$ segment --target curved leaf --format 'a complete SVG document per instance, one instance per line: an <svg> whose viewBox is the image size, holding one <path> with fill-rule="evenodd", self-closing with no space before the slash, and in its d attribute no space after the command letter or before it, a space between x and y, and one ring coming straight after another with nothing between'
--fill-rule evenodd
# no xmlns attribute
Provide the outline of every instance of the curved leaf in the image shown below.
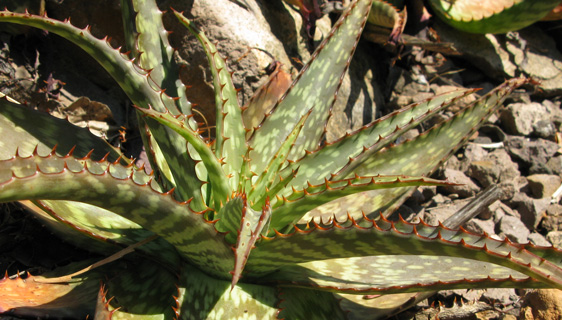
<svg viewBox="0 0 562 320"><path fill-rule="evenodd" d="M562 288L562 266L555 261L550 261L540 257L525 249L526 245L514 244L507 240L500 241L467 232L462 229L456 230L429 226L423 223L411 224L404 221L391 222L381 217L378 221L366 219L358 223L352 219L341 223L335 222L325 227L315 224L311 229L301 230L297 228L290 234L280 234L272 238L264 237L248 260L246 268L247 272L263 273L272 271L288 265L327 259L387 255L429 255L458 257L489 262L510 268L555 287ZM560 251L552 247L547 250L559 255ZM276 256L274 261L271 256L273 252Z"/></svg>
<svg viewBox="0 0 562 320"><path fill-rule="evenodd" d="M107 162L97 162L86 160L78 160L71 157L60 158L55 156L44 157L32 156L28 158L15 158L10 160L0 161L0 201L33 200L69 200L83 202L103 208L126 218L161 236L177 248L182 255L197 264L208 267L223 276L231 270L229 260L233 262L233 255L223 237L218 234L213 225L204 219L201 213L192 212L187 203L179 203L171 197L170 192L162 194L154 190L150 185L152 181L144 172ZM202 243L206 244L202 255Z"/></svg>
<svg viewBox="0 0 562 320"><path fill-rule="evenodd" d="M268 115L260 127L253 134L249 142L252 149L250 153L251 163L251 170L259 174L263 171L267 163L276 152L282 143L294 128L294 123L310 110L313 110L296 143L296 147L292 150L289 159L298 159L308 150L316 150L324 132L324 128L342 80L342 76L347 69L352 55L370 10L372 0L352 2L347 10L336 24L333 30L314 54L310 62L304 66L293 85Z"/></svg>

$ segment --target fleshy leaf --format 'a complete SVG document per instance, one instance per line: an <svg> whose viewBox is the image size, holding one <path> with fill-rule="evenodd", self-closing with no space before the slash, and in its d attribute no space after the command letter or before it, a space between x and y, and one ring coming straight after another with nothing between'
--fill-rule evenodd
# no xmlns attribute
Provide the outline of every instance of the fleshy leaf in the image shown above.
<svg viewBox="0 0 562 320"><path fill-rule="evenodd" d="M249 141L252 149L250 153L252 171L259 174L263 171L269 160L277 151L282 143L294 128L294 124L306 113L313 109L308 121L301 132L289 159L297 159L303 156L306 150L315 150L321 140L329 114L342 80L342 76L348 68L349 62L369 13L371 0L363 0L351 3L347 11L343 13L330 34L313 55L310 62L303 67L301 72L288 92L280 100L258 129L254 133Z"/></svg>
<svg viewBox="0 0 562 320"><path fill-rule="evenodd" d="M161 236L177 248L184 257L189 257L195 263L210 266L219 273L232 270L225 261L231 260L233 256L223 237L219 236L213 226L203 218L202 213L193 212L187 203L180 203L174 200L169 193L162 194L151 188L150 181L139 185L139 177L143 177L144 172L111 163L75 159L71 157L60 158L55 156L42 157L33 156L24 159L17 157L10 160L0 161L0 201L35 200L49 199L54 200L69 200L83 202L103 208L126 218ZM201 254L201 243L205 243L205 254ZM161 218L161 212L166 212L165 220Z"/></svg>
<svg viewBox="0 0 562 320"><path fill-rule="evenodd" d="M276 289L272 287L249 284L239 284L231 288L231 282L211 277L195 268L185 265L185 268L180 279L179 292L177 299L178 303L177 313L179 319L187 318L190 319L245 319L250 315L265 319L270 319L274 318L278 311L276 307L277 301L277 294Z"/></svg>
<svg viewBox="0 0 562 320"><path fill-rule="evenodd" d="M363 176L381 174L386 175L401 174L415 176L426 175L432 172L462 145L479 128L483 121L500 108L503 101L516 87L529 83L531 80L523 78L515 78L507 81L484 96L473 102L454 116L412 139L378 152L371 156L368 148L358 155L343 168L332 179L343 177ZM357 195L363 199L349 199L343 198L333 202L324 207L320 207L308 213L304 219L308 220L313 217L330 216L334 215L338 218L343 218L349 213L356 219L360 218L363 212L366 214L383 212L387 213L398 207L412 189L408 188L397 188L377 191L370 191Z"/></svg>
<svg viewBox="0 0 562 320"><path fill-rule="evenodd" d="M429 2L432 8L440 18L450 25L460 30L476 33L503 33L520 29L525 27L539 20L545 16L561 2L557 0L543 0L539 1L525 0L499 0L489 1L457 0L453 1L447 0L430 0Z"/></svg>
<svg viewBox="0 0 562 320"><path fill-rule="evenodd" d="M268 198L265 202L265 204L261 212L255 211L247 205L245 197L242 197L243 205L241 212L242 216L239 227L237 243L234 248L235 256L235 264L234 269L232 272L232 287L234 287L238 282L251 251L254 247L256 241L260 239L262 232L269 223L271 215L271 208Z"/></svg>
<svg viewBox="0 0 562 320"><path fill-rule="evenodd" d="M380 27L392 30L390 34L389 40L393 43L399 43L401 39L401 35L406 24L406 18L407 12L405 9L400 11L392 4L386 1L382 1L374 1L368 20L369 23L374 25Z"/></svg>
<svg viewBox="0 0 562 320"><path fill-rule="evenodd" d="M410 186L433 185L447 185L447 182L438 180L421 177L391 176L375 176L373 177L358 177L336 181L327 181L323 184L315 185L310 185L306 188L302 190L293 190L293 193L277 201L274 206L272 218L271 227L275 229L285 231L285 227L289 227L301 220L305 213L319 206L344 197L349 197L353 199L355 194L369 190L405 187Z"/></svg>
<svg viewBox="0 0 562 320"><path fill-rule="evenodd" d="M215 209L220 209L221 206L232 192L225 174L216 156L202 138L187 125L187 117L180 115L176 117L168 112L160 113L152 109L142 109L138 108L139 112L163 124L183 137L197 152L203 161L207 171L213 192L213 200Z"/></svg>
<svg viewBox="0 0 562 320"><path fill-rule="evenodd" d="M13 156L17 150L20 155L30 155L36 148L39 153L43 155L49 154L56 145L57 154L64 155L72 151L76 155L82 157L89 155L93 159L99 160L105 157L110 161L114 161L121 156L121 153L102 139L91 133L88 129L75 126L65 120L55 118L47 114L24 107L8 101L4 98L0 98L0 134L2 138L0 145L0 159L7 159ZM121 159L125 164L127 159Z"/></svg>
<svg viewBox="0 0 562 320"><path fill-rule="evenodd" d="M279 295L280 301L279 306L280 310L278 319L348 319L347 315L340 309L338 299L332 294L328 292L319 291L301 288L287 287L281 287Z"/></svg>
<svg viewBox="0 0 562 320"><path fill-rule="evenodd" d="M116 272L109 270L108 273L114 276L104 281L107 291L107 296L111 299L108 310L112 313L112 319L170 319L174 316L175 296L177 294L178 274L179 270L170 269L166 266L164 266L158 261L153 261L143 258L138 257L120 261L117 261L118 265L112 265L114 270L126 270L129 272Z"/></svg>
<svg viewBox="0 0 562 320"><path fill-rule="evenodd" d="M247 149L246 141L245 137L246 133L244 129L240 107L237 98L237 92L233 84L231 76L227 69L226 63L220 56L216 48L201 31L197 30L188 19L181 14L174 11L176 16L184 26L186 26L197 38L205 50L213 76L215 94L217 119L216 124L216 148L215 153L218 158L223 160L223 166L225 173L229 178L231 188L236 189L239 184L243 158Z"/></svg>
<svg viewBox="0 0 562 320"><path fill-rule="evenodd" d="M80 247L87 247L89 251L107 254L127 246L132 245L154 235L154 233L144 229L140 225L104 209L84 203L71 201L43 200L32 203L28 201L23 202L24 206L37 217L60 237ZM138 248L139 252L166 262L169 266L176 266L180 264L180 259L175 248L162 238L158 238Z"/></svg>
<svg viewBox="0 0 562 320"><path fill-rule="evenodd" d="M141 67L146 70L150 70L150 77L160 88L164 89L169 96L181 98L175 102L179 104L180 110L183 114L191 114L191 105L187 100L185 96L185 86L178 78L180 68L173 58L174 50L169 43L168 38L168 31L164 28L162 19L163 13L158 7L155 0L122 0L121 4L131 2L132 8L137 15L132 19L124 19L125 25L130 21L134 21L136 32L129 32L125 35L130 39L129 43L136 41L130 48L135 52L138 57L138 62Z"/></svg>
<svg viewBox="0 0 562 320"><path fill-rule="evenodd" d="M449 290L461 288L498 288L505 287L540 288L549 286L508 268L484 262L452 257L409 255L390 255L386 256L359 257L310 262L286 267L272 274L267 280L278 285L305 287L341 293L360 294L388 294L406 292Z"/></svg>
<svg viewBox="0 0 562 320"><path fill-rule="evenodd" d="M287 159L291 150L295 146L295 142L310 115L312 111L311 109L309 112L304 114L283 143L282 143L280 147L270 160L262 173L258 175L257 180L252 185L249 195L250 205L255 208L255 206L262 206L268 196L269 198L268 192L277 176L280 169Z"/></svg>
<svg viewBox="0 0 562 320"><path fill-rule="evenodd" d="M246 137L249 137L254 130L263 120L290 86L292 82L290 74L284 71L280 63L274 63L275 68L266 81L254 94L245 106L243 106L243 112L242 113L244 125L248 132Z"/></svg>
<svg viewBox="0 0 562 320"><path fill-rule="evenodd" d="M381 149L397 139L401 134L414 127L435 113L465 97L473 91L457 90L439 95L420 103L413 104L380 118L358 130L345 136L339 140L325 146L316 151L309 154L289 166L285 170L299 169L299 175L288 185L299 189L305 187L307 183L312 184L322 183L326 179L332 179L332 174L342 169L352 159L364 152L366 147L372 153ZM291 188L287 188L282 195L286 195Z"/></svg>
<svg viewBox="0 0 562 320"><path fill-rule="evenodd" d="M351 219L341 223L333 221L331 225L323 226L316 224L311 228L303 230L296 228L292 234L279 234L272 238L264 238L254 250L247 263L246 271L259 273L271 271L286 265L337 258L385 255L429 255L458 257L489 262L507 267L551 285L562 288L562 269L560 265L540 257L525 249L526 245L514 244L507 240L502 241L491 239L484 235L471 234L463 230L454 230L422 224L411 224L404 221L391 222L381 217L378 221L366 219L358 223ZM270 256L272 252L277 256L274 262ZM554 248L547 248L552 252L560 252Z"/></svg>
<svg viewBox="0 0 562 320"><path fill-rule="evenodd" d="M52 317L65 318L85 318L88 314L93 312L93 308L101 274L93 273L89 273L87 276L81 277L70 283L43 283L42 280L47 279L51 275L36 276L28 275L24 278L17 276L10 278L6 275L0 281L0 313L9 312L13 315L31 317L43 317L47 314ZM71 265L59 269L58 273L74 269L75 265Z"/></svg>
<svg viewBox="0 0 562 320"><path fill-rule="evenodd" d="M45 17L28 14L20 14L7 11L0 11L0 22L8 22L26 25L47 30L61 36L77 45L95 59L104 68L110 73L135 105L141 108L153 108L162 112L168 110L174 114L180 114L174 99L167 95L150 79L149 72L141 68L107 43L105 39L97 39L90 33L89 28L81 29L75 27L68 21L63 22ZM199 188L190 188L193 184L193 174L195 165L187 155L187 148L185 144L172 130L156 126L156 122L146 121L155 140L154 144L158 145L154 150L164 150L164 152L156 151L159 158L165 159L166 165L161 161L156 163L152 158L150 163L159 165L153 167L157 175L163 174L171 184L165 186L171 188L175 187L180 199L188 200L187 194L194 198L194 206L201 208L203 202L200 195L196 192ZM194 128L194 121L188 123Z"/></svg>
<svg viewBox="0 0 562 320"><path fill-rule="evenodd" d="M90 33L89 28L83 29L72 26L68 20L63 22L45 17L29 14L20 14L7 11L0 11L0 22L7 22L25 25L47 30L61 36L74 43L98 61L115 79L134 104L143 107L150 105L154 108L161 110L168 108L176 110L175 105L173 100L165 95L163 95L147 81L148 73L137 66L130 60L122 55L119 51L112 48L106 41L106 39L97 39Z"/></svg>

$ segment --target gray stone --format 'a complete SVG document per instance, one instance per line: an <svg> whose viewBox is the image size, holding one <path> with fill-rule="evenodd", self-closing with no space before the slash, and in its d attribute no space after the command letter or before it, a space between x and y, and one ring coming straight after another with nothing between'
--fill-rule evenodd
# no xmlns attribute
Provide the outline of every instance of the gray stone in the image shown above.
<svg viewBox="0 0 562 320"><path fill-rule="evenodd" d="M516 294L515 289L507 288L492 288L488 289L485 289L480 300L483 301L493 301L501 305L508 305L520 299L520 297Z"/></svg>
<svg viewBox="0 0 562 320"><path fill-rule="evenodd" d="M548 120L541 120L533 124L533 135L538 137L552 141L556 141L556 127L554 123L552 121Z"/></svg>
<svg viewBox="0 0 562 320"><path fill-rule="evenodd" d="M468 231L478 234L482 234L493 235L495 234L495 225L494 221L490 219L488 220L483 220L475 218L470 220L462 227L464 228Z"/></svg>
<svg viewBox="0 0 562 320"><path fill-rule="evenodd" d="M501 167L497 166L494 162L487 160L483 160L481 161L475 161L470 164L468 170L467 175L471 178L475 179L484 188L485 188L498 181L501 173Z"/></svg>
<svg viewBox="0 0 562 320"><path fill-rule="evenodd" d="M528 237L529 242L537 246L541 246L546 247L551 246L551 243L542 235L536 232L532 232Z"/></svg>
<svg viewBox="0 0 562 320"><path fill-rule="evenodd" d="M528 103L514 103L507 106L501 114L500 119L503 127L508 134L519 135L529 135L535 131L534 126L541 121L549 121L552 117L547 107L537 102Z"/></svg>
<svg viewBox="0 0 562 320"><path fill-rule="evenodd" d="M423 221L431 225L437 225L445 220L467 204L472 200L470 199L464 199L462 200L456 200L449 204L427 209L424 214Z"/></svg>
<svg viewBox="0 0 562 320"><path fill-rule="evenodd" d="M554 174L556 174L562 177L562 155L558 155L558 156L553 157L548 160L546 166L548 170Z"/></svg>
<svg viewBox="0 0 562 320"><path fill-rule="evenodd" d="M549 205L541 222L541 227L548 231L562 231L562 205L558 204Z"/></svg>
<svg viewBox="0 0 562 320"><path fill-rule="evenodd" d="M506 146L510 155L517 161L523 163L528 170L528 174L543 173L550 173L546 164L549 159L556 154L560 147L557 143L542 139L530 140L523 137L512 136L507 139Z"/></svg>
<svg viewBox="0 0 562 320"><path fill-rule="evenodd" d="M561 183L561 178L557 175L539 174L535 174L527 177L529 183L529 187L532 194L535 198L540 198L551 197L554 192L559 188Z"/></svg>
<svg viewBox="0 0 562 320"><path fill-rule="evenodd" d="M531 76L541 81L540 87L544 95L553 96L562 94L562 55L557 49L554 40L537 27L529 27L516 32L511 32L506 35L480 34L470 34L458 31L438 21L435 26L442 42L452 42L457 50L462 53L462 57L468 60L475 66L489 76L501 80L521 75Z"/></svg>
<svg viewBox="0 0 562 320"><path fill-rule="evenodd" d="M440 191L446 194L457 194L463 198L469 197L475 195L480 189L473 181L462 172L457 170L451 169L445 169L443 172L443 178L450 182L454 183L459 185L453 185L438 187L438 191Z"/></svg>
<svg viewBox="0 0 562 320"><path fill-rule="evenodd" d="M525 194L520 192L515 195L513 199L511 199L510 204L521 216L521 221L526 225L529 230L535 230L539 224L546 210L550 203L550 199L546 198L540 199L534 199Z"/></svg>
<svg viewBox="0 0 562 320"><path fill-rule="evenodd" d="M497 200L482 211L478 217L479 218L485 220L491 219L495 224L499 222L504 215L508 215L520 218L519 214L508 206L499 200Z"/></svg>
<svg viewBox="0 0 562 320"><path fill-rule="evenodd" d="M505 215L500 221L498 225L498 230L500 235L504 235L511 241L519 243L527 243L530 232L527 228L523 222L515 217Z"/></svg>
<svg viewBox="0 0 562 320"><path fill-rule="evenodd" d="M518 164L513 161L508 153L505 149L497 149L487 155L487 157L483 160L493 161L492 162L501 169L499 182L511 182L520 175L519 168Z"/></svg>
<svg viewBox="0 0 562 320"><path fill-rule="evenodd" d="M478 144L473 143L469 143L464 150L464 154L467 159L472 162L476 161L480 161L485 159L489 152L481 146Z"/></svg>
<svg viewBox="0 0 562 320"><path fill-rule="evenodd" d="M562 231L551 231L547 234L546 238L553 246L559 249L562 249Z"/></svg>

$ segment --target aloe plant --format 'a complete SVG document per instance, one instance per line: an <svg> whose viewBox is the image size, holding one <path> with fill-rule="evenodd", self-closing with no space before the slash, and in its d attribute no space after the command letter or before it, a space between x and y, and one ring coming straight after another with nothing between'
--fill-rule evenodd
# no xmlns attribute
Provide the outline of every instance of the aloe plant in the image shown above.
<svg viewBox="0 0 562 320"><path fill-rule="evenodd" d="M426 177L473 134L483 120L495 112L513 89L530 81L526 79L511 79L460 110L456 115L415 138L394 145L396 139L422 121L471 94L474 90L457 90L393 112L336 141L323 144L325 126L341 82L370 11L372 0L354 0L289 88L281 97L271 96L273 89L241 109L226 64L213 44L179 12L172 12L197 38L206 51L214 81L217 118L215 139L202 139L182 83L176 80L178 69L161 20L162 15L154 1L122 1L125 23L133 60L83 29L47 17L0 11L0 20L44 29L69 39L96 59L114 78L136 106L142 136L154 174L148 174L104 141L81 128L2 99L0 111L2 142L0 168L0 201L20 201L58 234L76 245L109 256L101 261L82 261L39 275L6 275L0 282L0 312L34 316L44 315L64 317L197 319L271 318L298 319L307 318L384 317L411 303L422 292L455 288L518 287L562 287L562 256L556 248L511 243L441 226L388 221L385 217L418 186L448 184ZM262 102L275 100L274 106Z"/></svg>
<svg viewBox="0 0 562 320"><path fill-rule="evenodd" d="M460 30L473 33L504 33L517 30L530 25L540 20L560 4L559 0L541 0L543 1L523 0L475 1L471 0L430 0L429 2L436 15L448 24Z"/></svg>

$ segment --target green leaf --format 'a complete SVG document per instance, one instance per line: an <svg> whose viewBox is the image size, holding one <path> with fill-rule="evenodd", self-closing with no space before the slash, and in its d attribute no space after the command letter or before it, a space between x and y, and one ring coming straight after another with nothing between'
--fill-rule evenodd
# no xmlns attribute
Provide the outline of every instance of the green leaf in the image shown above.
<svg viewBox="0 0 562 320"><path fill-rule="evenodd" d="M33 156L25 159L17 158L0 162L0 201L35 200L69 200L83 202L100 207L126 218L159 235L175 246L184 257L188 257L192 262L208 268L224 276L232 269L233 255L223 237L219 235L212 225L204 219L202 213L192 211L187 203L179 203L171 197L170 192L162 194L154 190L151 186L152 180L148 180L144 172L112 163L73 159L72 157L60 158L55 156L43 157ZM203 252L201 243L206 243ZM165 212L165 219L161 216Z"/></svg>
<svg viewBox="0 0 562 320"><path fill-rule="evenodd" d="M201 138L198 134L191 129L187 124L187 117L180 115L176 117L172 115L168 112L164 113L160 113L153 109L140 109L139 107L138 111L147 116L163 124L183 137L195 150L202 159L208 173L213 193L213 200L215 210L219 209L226 200L232 191L228 183L228 180L218 160L210 148Z"/></svg>
<svg viewBox="0 0 562 320"><path fill-rule="evenodd" d="M243 269L250 253L265 227L268 225L271 214L271 207L267 201L262 211L256 211L248 206L245 194L237 194L223 207L217 216L219 219L215 226L218 231L227 233L225 237L228 242L234 244L233 249L235 253L235 264L232 272L232 287L238 283Z"/></svg>
<svg viewBox="0 0 562 320"><path fill-rule="evenodd" d="M44 223L49 225L61 238L78 246L86 248L90 251L106 254L137 243L154 235L154 233L144 229L140 225L111 212L98 207L79 202L69 201L43 200L32 203L24 202L25 207L29 210ZM161 237L141 246L137 250L149 256L158 258L171 266L176 266L180 264L179 256L175 248Z"/></svg>
<svg viewBox="0 0 562 320"><path fill-rule="evenodd" d="M173 11L182 24L188 28L191 33L195 35L205 50L212 74L215 94L217 120L216 121L216 148L215 153L217 157L223 161L223 169L229 178L230 182L230 186L233 190L238 187L240 180L240 173L242 166L244 156L248 148L245 137L246 134L242 120L241 109L238 103L237 96L237 92L233 84L231 76L227 69L226 63L220 56L215 45L212 44L202 31L195 28L189 20L180 13Z"/></svg>
<svg viewBox="0 0 562 320"><path fill-rule="evenodd" d="M149 104L154 108L161 110L169 108L176 111L175 105L173 100L165 95L163 95L147 80L148 76L146 72L141 69L108 44L105 39L97 39L90 33L89 28L83 29L72 26L68 20L63 22L45 17L28 14L20 14L7 11L0 11L0 22L7 22L25 25L46 30L54 33L74 43L95 59L114 78L135 105L146 108Z"/></svg>
<svg viewBox="0 0 562 320"><path fill-rule="evenodd" d="M259 240L262 233L268 224L271 216L271 209L269 201L267 199L261 212L255 211L245 203L242 212L242 217L239 229L237 242L235 249L235 265L232 273L232 287L234 287L238 282L251 251L254 247L257 240Z"/></svg>
<svg viewBox="0 0 562 320"><path fill-rule="evenodd" d="M80 29L73 26L67 21L63 22L45 17L28 14L19 14L6 11L0 11L0 22L8 22L27 25L47 30L61 36L77 45L102 65L120 86L136 106L143 108L153 108L160 111L168 110L174 114L179 114L175 101L169 96L163 93L150 77L147 71L134 64L132 60L125 57L118 51L114 49L103 39L97 39L90 32L88 28ZM165 128L160 128L148 120L151 133L156 142L152 145L158 144L154 148L157 157L166 159L167 164L151 159L151 163L160 165L153 168L158 176L164 175L171 184L166 187L176 187L180 199L188 200L187 194L195 198L194 205L200 209L204 208L201 196L196 192L200 186L192 188L194 180L193 175L195 165L187 155L187 148L184 142L172 131ZM191 120L189 124L194 128L195 123ZM161 154L159 150L164 150Z"/></svg>
<svg viewBox="0 0 562 320"><path fill-rule="evenodd" d="M313 110L296 143L296 147L292 149L289 159L293 160L302 157L306 150L315 150L321 140L331 107L335 100L337 91L341 83L342 76L348 68L349 62L369 13L372 0L361 0L351 3L348 9L337 22L334 29L314 54L310 62L304 66L293 85L252 136L249 142L252 149L250 153L251 163L251 170L259 174L263 171L269 160L277 151L282 143L294 128L294 124L306 113Z"/></svg>
<svg viewBox="0 0 562 320"><path fill-rule="evenodd" d="M326 179L332 179L332 174L336 173L349 163L353 159L365 151L365 148L369 148L370 155L386 146L397 139L400 135L414 127L437 112L457 102L474 91L457 90L433 97L423 102L412 104L382 117L354 132L347 134L339 140L329 144L314 152L307 155L288 166L285 170L292 170L299 167L299 174L289 185L298 189L305 187L307 183L314 184L322 183ZM287 188L282 195L286 195L292 188ZM404 174L400 172L396 174Z"/></svg>
<svg viewBox="0 0 562 320"><path fill-rule="evenodd" d="M348 319L347 315L342 310L339 306L339 302L334 295L328 292L300 288L284 287L280 289L279 296L281 300L279 305L280 311L277 319L307 319L311 320L316 319L320 320L325 319Z"/></svg>
<svg viewBox="0 0 562 320"><path fill-rule="evenodd" d="M281 145L279 149L270 160L262 173L258 176L256 181L252 185L249 195L250 205L255 208L257 206L262 206L265 202L266 197L269 197L269 191L281 167L285 163L290 152L294 146L299 134L304 126L312 111L311 109L308 113L304 114L283 143Z"/></svg>
<svg viewBox="0 0 562 320"><path fill-rule="evenodd" d="M106 158L110 161L116 161L122 154L105 141L91 133L88 129L75 126L65 120L55 118L47 114L24 107L0 98L0 134L3 138L0 142L0 159L8 159L16 155L16 149L20 155L27 156L31 154L36 150L40 155L47 155L56 147L57 154L65 155L72 151L76 156L83 157L87 155L96 160ZM121 158L124 163L128 162L127 159Z"/></svg>
<svg viewBox="0 0 562 320"><path fill-rule="evenodd" d="M295 286L340 293L359 294L369 295L442 290L450 290L462 288L543 288L548 286L514 270L490 263L461 258L437 256L405 255L386 255L383 256L360 257L309 262L293 266L287 266L277 271L266 279L272 283L282 286Z"/></svg>
<svg viewBox="0 0 562 320"><path fill-rule="evenodd" d="M191 199L194 210L203 210L207 207L201 193L201 187L205 178L197 175L196 161L193 152L189 151L184 139L181 136L171 129L161 125L155 120L148 118L143 118L139 116L139 123L146 123L146 130L142 136L150 162L157 178L166 190L174 188L178 200L186 200Z"/></svg>
<svg viewBox="0 0 562 320"><path fill-rule="evenodd" d="M322 205L341 198L349 196L353 201L355 194L366 191L373 190L411 186L430 185L447 185L447 182L421 177L391 176L374 176L372 177L358 177L336 181L325 181L325 183L317 185L310 185L302 190L293 190L293 193L285 197L278 199L273 208L271 228L284 231L289 227L301 220L306 213ZM325 212L324 217L330 217L329 212Z"/></svg>
<svg viewBox="0 0 562 320"><path fill-rule="evenodd" d="M211 277L195 268L186 265L180 279L179 294L177 300L179 304L178 313L178 318L184 319L246 319L253 316L257 319L274 319L278 311L276 307L277 303L277 293L275 288L267 286L262 286L250 284L239 284L231 288L230 282Z"/></svg>
<svg viewBox="0 0 562 320"><path fill-rule="evenodd" d="M516 88L529 82L527 78L515 78L507 81L484 96L476 100L452 117L413 139L379 153L375 157L371 157L366 150L365 155L360 155L337 175L342 176L350 176L356 174L362 175L373 174L396 174L398 170L402 174L419 175L433 171L439 165L471 137L485 120L500 108L505 98Z"/></svg>
<svg viewBox="0 0 562 320"><path fill-rule="evenodd" d="M450 25L462 31L477 33L505 33L523 28L541 19L561 3L557 0L543 0L539 1L527 0L498 0L490 2L481 2L476 5L472 0L457 0L453 1L445 0L430 0L429 3L439 18L440 18Z"/></svg>
<svg viewBox="0 0 562 320"><path fill-rule="evenodd" d="M158 261L153 261L137 257L129 257L121 260L106 267L107 274L112 276L103 282L107 288L107 297L112 300L109 301L109 309L113 314L111 319L137 319L141 320L154 319L172 319L175 314L173 309L176 305L175 296L178 296L178 274L179 270L169 269L169 266L164 266ZM120 270L127 270L127 272L120 272Z"/></svg>
<svg viewBox="0 0 562 320"><path fill-rule="evenodd" d="M488 262L504 266L558 288L562 288L562 269L560 265L540 257L525 249L525 245L511 243L507 240L499 241L480 235L471 234L463 230L453 230L421 224L411 224L404 221L390 222L382 218L377 221L366 219L358 223L352 219L339 223L335 221L326 226L319 225L303 230L296 228L292 234L285 235L279 234L272 238L264 238L254 250L247 263L246 271L256 273L267 272L289 265L326 259L387 255L426 255L458 257ZM556 248L548 248L553 253L557 252ZM271 256L272 252L276 257L274 261Z"/></svg>
<svg viewBox="0 0 562 320"><path fill-rule="evenodd" d="M531 81L523 78L515 78L507 81L484 96L473 102L454 116L412 139L380 151L373 156L368 148L358 155L343 168L331 179L350 178L356 175L364 176L380 174L387 175L402 174L412 176L428 175L453 154L458 148L464 144L488 117L499 109L504 99L516 88ZM334 215L338 218L344 217L348 214L357 219L361 217L362 213L369 214L387 213L398 207L413 188L396 188L383 190L369 191L358 195L361 199L343 198L330 203L328 208L320 207L308 213L304 220L308 220L317 216L321 217L329 211L329 216Z"/></svg>

